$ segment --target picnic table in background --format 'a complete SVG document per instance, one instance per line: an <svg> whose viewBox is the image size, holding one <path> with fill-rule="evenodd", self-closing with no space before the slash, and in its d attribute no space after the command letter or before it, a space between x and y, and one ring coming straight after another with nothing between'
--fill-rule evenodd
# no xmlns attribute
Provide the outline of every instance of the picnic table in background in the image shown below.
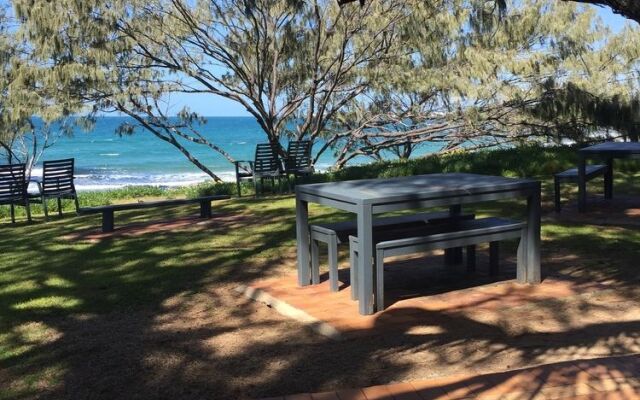
<svg viewBox="0 0 640 400"><path fill-rule="evenodd" d="M584 148L579 151L578 178L578 208L580 212L585 212L587 204L586 198L587 194L586 189L586 164L588 159L599 159L605 161L607 165L605 194L605 198L609 199L613 197L613 160L617 158L619 159L628 158L640 158L640 143L636 142L606 142Z"/></svg>

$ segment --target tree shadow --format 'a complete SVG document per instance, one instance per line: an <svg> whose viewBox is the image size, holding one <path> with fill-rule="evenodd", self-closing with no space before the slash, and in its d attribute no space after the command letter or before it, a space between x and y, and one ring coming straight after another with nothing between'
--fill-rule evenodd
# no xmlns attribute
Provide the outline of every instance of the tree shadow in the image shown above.
<svg viewBox="0 0 640 400"><path fill-rule="evenodd" d="M313 334L304 325L277 315L268 308L236 296L232 291L236 284L295 270L295 220L292 197L284 196L266 200L245 199L219 204L218 212L244 216L241 221L86 243L63 240L64 234L98 225L98 217L71 218L44 224L0 231L0 323L3 346L8 349L1 357L0 381L10 398L202 398L223 399L324 391L344 387L358 387L453 373L502 369L594 355L593 348L611 354L625 354L640 349L640 317L632 314L620 318L620 305L637 303L638 273L633 266L640 240L638 232L630 229L579 227L555 222L544 227L544 257L552 276L603 282L616 291L619 303L609 304L590 297L540 302L535 314L527 314L527 308L497 310L496 321L486 322L470 313L416 310L391 310L391 318L411 312L413 322L390 330L383 316L373 326L381 333L337 342ZM122 224L165 218L183 218L194 210L180 208L148 213L122 213ZM518 214L510 202L475 207L478 213ZM314 219L347 218L346 214L314 207ZM541 327L513 330L514 320L523 319L532 324L540 317ZM597 312L619 320L578 322ZM446 279L438 290L455 289Z"/></svg>

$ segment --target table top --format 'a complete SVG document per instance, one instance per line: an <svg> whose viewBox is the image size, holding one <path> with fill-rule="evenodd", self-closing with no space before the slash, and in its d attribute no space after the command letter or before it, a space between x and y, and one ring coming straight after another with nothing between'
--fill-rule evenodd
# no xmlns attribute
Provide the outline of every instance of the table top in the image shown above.
<svg viewBox="0 0 640 400"><path fill-rule="evenodd" d="M331 198L340 201L369 204L427 198L432 197L448 197L534 188L540 183L536 180L463 173L440 173L385 179L371 179L301 185L296 186L297 193Z"/></svg>
<svg viewBox="0 0 640 400"><path fill-rule="evenodd" d="M598 144L594 145L578 150L582 153L604 153L627 154L640 154L640 142L605 142Z"/></svg>

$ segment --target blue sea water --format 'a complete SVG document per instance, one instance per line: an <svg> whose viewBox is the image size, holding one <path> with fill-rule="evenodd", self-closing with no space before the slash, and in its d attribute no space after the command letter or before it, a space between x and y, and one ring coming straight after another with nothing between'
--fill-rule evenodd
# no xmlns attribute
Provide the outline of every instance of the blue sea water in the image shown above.
<svg viewBox="0 0 640 400"><path fill-rule="evenodd" d="M42 160L74 157L76 161L76 184L79 190L90 190L114 188L132 185L180 186L198 183L209 179L207 175L194 166L173 146L157 138L152 134L141 129L132 135L119 136L116 132L118 126L127 121L127 117L100 117L96 122L92 130L87 132L77 127L73 135L61 138L51 147L46 150ZM199 126L199 132L226 151L237 160L253 160L255 144L265 142L266 137L253 117L209 117L204 125ZM223 156L204 146L191 144L188 148L209 168L224 180L230 181L234 180L234 167ZM334 163L333 154L329 150L320 159L316 167L320 170L326 169ZM438 147L426 146L420 153L432 151ZM40 162L34 171L36 177L40 172ZM361 159L354 162L363 163L368 159Z"/></svg>

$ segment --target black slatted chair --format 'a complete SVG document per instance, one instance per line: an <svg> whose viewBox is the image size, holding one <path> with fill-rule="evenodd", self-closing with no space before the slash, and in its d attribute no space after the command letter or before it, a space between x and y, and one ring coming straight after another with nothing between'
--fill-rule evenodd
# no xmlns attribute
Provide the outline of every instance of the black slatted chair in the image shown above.
<svg viewBox="0 0 640 400"><path fill-rule="evenodd" d="M45 221L48 217L47 199L56 199L58 206L58 213L62 217L62 206L61 199L67 199L74 200L77 213L79 209L78 199L74 183L74 158L69 159L45 161L43 161L43 173L42 180L38 182L39 194L32 196L33 202L42 203L45 216Z"/></svg>
<svg viewBox="0 0 640 400"><path fill-rule="evenodd" d="M27 190L28 184L26 177L26 164L12 164L10 165L0 165L0 205L10 205L11 223L15 223L15 207L16 205L25 207L28 221L31 222L31 217L29 197Z"/></svg>
<svg viewBox="0 0 640 400"><path fill-rule="evenodd" d="M260 193L258 183L263 189L265 179L271 181L273 187L277 179L280 186L281 179L288 179L287 175L283 172L283 167L276 148L270 144L257 144L254 161L235 161L236 176L236 180L238 195L241 196L241 189L240 184L242 180L253 180L256 196Z"/></svg>
<svg viewBox="0 0 640 400"><path fill-rule="evenodd" d="M285 161L285 174L294 176L294 181L296 181L298 177L310 176L314 171L312 164L311 153L311 141L307 140L300 141L292 141L288 143L287 154Z"/></svg>

